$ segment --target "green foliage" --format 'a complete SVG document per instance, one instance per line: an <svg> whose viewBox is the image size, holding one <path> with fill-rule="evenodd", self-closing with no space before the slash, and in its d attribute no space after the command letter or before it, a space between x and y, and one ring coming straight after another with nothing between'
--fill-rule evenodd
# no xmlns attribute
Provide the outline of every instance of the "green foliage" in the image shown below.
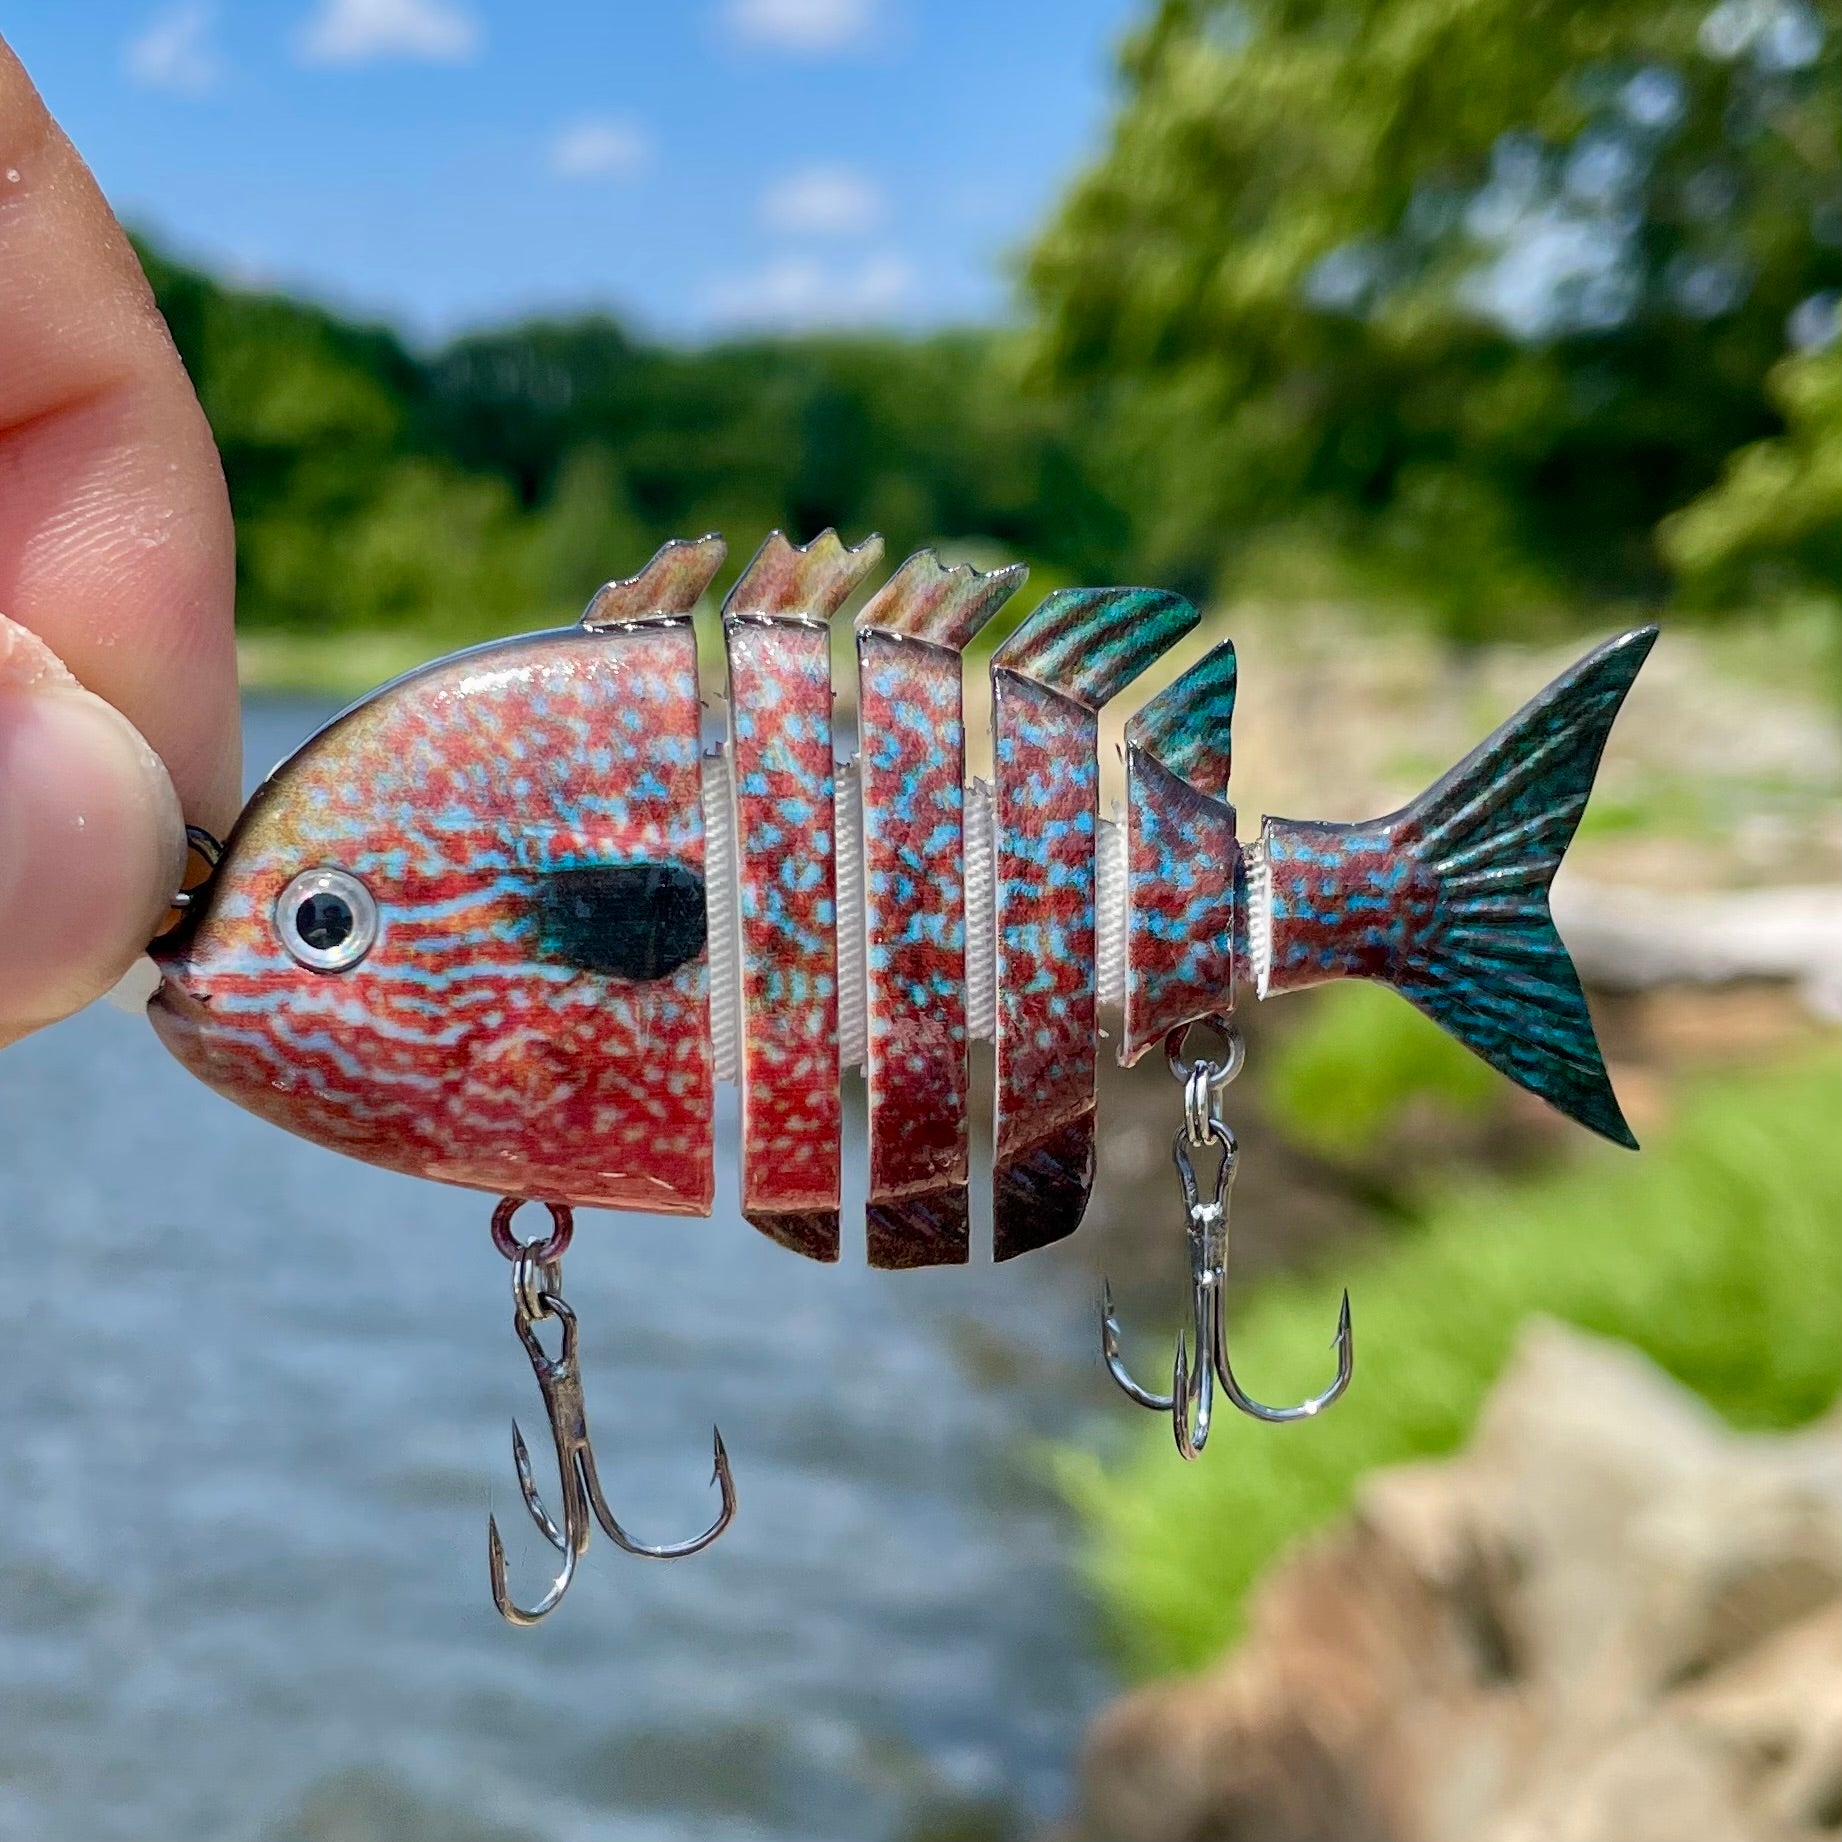
<svg viewBox="0 0 1842 1842"><path fill-rule="evenodd" d="M1794 1426L1824 1410L1842 1385L1842 1144L1842 1059L1830 1055L1796 1068L1711 1081L1663 1142L1637 1155L1589 1146L1575 1167L1532 1183L1479 1189L1437 1205L1419 1231L1348 1272L1359 1364L1352 1392L1321 1420L1286 1430L1222 1422L1205 1462L1187 1467L1173 1459L1167 1425L1146 1422L1135 1455L1113 1470L1084 1454L1062 1459L1063 1484L1089 1524L1091 1574L1132 1664L1145 1671L1198 1666L1236 1637L1249 1585L1287 1545L1345 1509L1359 1475L1375 1467L1452 1451L1463 1441L1524 1317L1540 1312L1636 1345L1743 1428ZM1320 1280L1267 1287L1234 1327L1237 1367L1256 1394L1279 1400L1319 1385L1333 1296Z"/></svg>
<svg viewBox="0 0 1842 1842"><path fill-rule="evenodd" d="M1072 190L1032 252L1026 279L1041 313L1035 355L1048 377L1093 392L1135 458L1143 553L1156 579L1250 583L1278 532L1288 553L1311 548L1366 591L1431 605L1458 635L1527 621L1530 606L1585 594L1658 592L1655 523L1713 483L1728 453L1775 430L1762 380L1784 351L1788 316L1842 276L1842 5L1666 0L1161 0L1123 55L1123 97L1105 154Z"/></svg>
<svg viewBox="0 0 1842 1842"><path fill-rule="evenodd" d="M247 629L310 633L408 627L427 631L431 645L574 616L600 581L636 569L664 539L721 528L736 542L731 574L773 527L807 538L829 524L852 537L881 529L895 555L927 541L972 540L1076 575L1116 576L1131 532L1125 514L1099 484L1098 443L1069 407L1023 396L1009 340L995 334L759 340L687 351L640 343L605 318L534 324L464 339L424 357L386 328L358 326L304 302L234 290L143 247L143 260L219 441L240 533L240 618Z"/></svg>
<svg viewBox="0 0 1842 1842"><path fill-rule="evenodd" d="M147 250L145 264L220 441L241 536L240 618L274 634L426 629L430 646L572 615L598 580L634 568L666 537L722 528L744 554L768 529L883 531L894 554L934 541L1032 561L1057 580L1146 582L1281 601L1333 597L1437 621L1457 639L1526 635L1593 599L1656 600L1674 568L1703 608L1796 597L1842 632L1842 358L1817 348L1842 332L1842 0L1145 0L1108 145L1035 241L1022 278L1036 321L1024 331L743 339L690 350L641 340L606 316L526 323L418 353L393 332L282 297L237 290Z"/></svg>
<svg viewBox="0 0 1842 1842"><path fill-rule="evenodd" d="M830 523L845 532L881 529L895 551L931 538L986 538L1017 553L1094 569L1113 560L1128 534L1123 513L1093 484L1093 469L1077 450L1072 412L1023 397L1006 341L984 333L948 333L917 341L879 336L760 340L689 351L637 346L607 320L538 325L466 339L430 362L427 426L432 439L466 466L504 473L526 504L542 504L558 471L583 441L602 444L640 518L660 535L713 528L763 534L774 523L808 534Z"/></svg>
<svg viewBox="0 0 1842 1842"><path fill-rule="evenodd" d="M1358 1158L1374 1150L1415 1104L1428 1101L1458 1115L1481 1113L1500 1092L1500 1080L1487 1065L1391 991L1367 981L1351 981L1316 993L1307 1021L1282 1036L1271 1055L1263 1094L1275 1122L1293 1141L1331 1157Z"/></svg>
<svg viewBox="0 0 1842 1842"><path fill-rule="evenodd" d="M1842 584L1842 350L1832 349L1783 361L1771 374L1768 387L1786 423L1783 435L1746 446L1729 460L1719 484L1663 526L1664 547L1693 597L1716 606L1801 603L1824 607L1832 631L1842 624L1838 589Z"/></svg>

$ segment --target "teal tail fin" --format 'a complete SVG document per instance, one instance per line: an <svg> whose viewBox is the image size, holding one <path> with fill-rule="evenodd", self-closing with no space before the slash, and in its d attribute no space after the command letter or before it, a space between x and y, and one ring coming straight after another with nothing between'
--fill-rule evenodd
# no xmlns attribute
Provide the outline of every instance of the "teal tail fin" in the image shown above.
<svg viewBox="0 0 1842 1842"><path fill-rule="evenodd" d="M1576 972L1552 921L1547 892L1580 822L1611 725L1658 632L1647 626L1612 639L1570 668L1407 808L1385 819L1346 827L1269 820L1265 835L1270 933L1262 994L1349 973L1388 982L1498 1071L1621 1146L1636 1146L1611 1086Z"/></svg>

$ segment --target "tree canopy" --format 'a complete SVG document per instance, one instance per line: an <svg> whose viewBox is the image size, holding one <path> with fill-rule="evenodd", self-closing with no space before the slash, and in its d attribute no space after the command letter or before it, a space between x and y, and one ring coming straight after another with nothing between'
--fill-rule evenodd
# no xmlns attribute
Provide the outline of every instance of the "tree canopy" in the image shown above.
<svg viewBox="0 0 1842 1842"><path fill-rule="evenodd" d="M1300 555L1438 607L1461 633L1516 609L1588 595L1655 595L1666 584L1657 524L1717 485L1730 454L1779 435L1795 381L1768 395L1766 377L1788 351L1834 340L1842 255L1842 6L1827 0L1267 0L1163 0L1122 54L1122 93L1108 148L1068 194L1028 261L1038 366L1059 387L1090 391L1129 435L1144 561L1159 577L1209 585ZM1675 561L1715 541L1706 518L1673 527Z"/></svg>
<svg viewBox="0 0 1842 1842"><path fill-rule="evenodd" d="M720 527L747 550L767 529L884 531L892 547L974 540L1069 579L1157 582L1192 592L1328 592L1415 604L1461 638L1511 631L1610 597L1727 607L1793 594L1842 599L1842 0L1155 0L1122 54L1118 110L1098 160L1075 181L1025 260L1022 329L739 340L690 349L644 340L608 317L527 323L418 352L395 333L280 296L239 291L147 250L146 265L221 443L239 524L242 616L253 624L338 629L421 622L458 637L560 617L667 537Z"/></svg>
<svg viewBox="0 0 1842 1842"><path fill-rule="evenodd" d="M880 529L896 554L925 542L975 540L1068 574L1114 580L1129 564L1130 525L1072 405L1021 393L1008 339L994 333L765 339L686 350L637 340L607 317L516 326L418 354L388 328L360 325L297 299L234 289L143 246L142 258L220 444L238 523L240 619L257 628L352 629L418 623L457 638L573 616L602 579L637 568L665 538L721 529L733 539L732 572L775 526L805 538L832 524L851 538Z"/></svg>

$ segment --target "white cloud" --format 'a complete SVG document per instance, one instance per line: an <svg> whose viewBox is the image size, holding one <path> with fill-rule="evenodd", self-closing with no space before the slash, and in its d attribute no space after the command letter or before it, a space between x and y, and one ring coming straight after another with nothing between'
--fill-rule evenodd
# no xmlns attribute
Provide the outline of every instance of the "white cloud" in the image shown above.
<svg viewBox="0 0 1842 1842"><path fill-rule="evenodd" d="M915 277L909 264L898 255L883 253L849 266L834 266L806 257L779 257L752 274L725 279L708 293L706 304L714 320L730 325L796 330L829 325L850 325L886 321L898 315L911 299Z"/></svg>
<svg viewBox="0 0 1842 1842"><path fill-rule="evenodd" d="M457 0L322 0L303 26L297 46L303 62L320 65L358 64L391 57L445 63L466 61L478 50L482 36L479 21Z"/></svg>
<svg viewBox="0 0 1842 1842"><path fill-rule="evenodd" d="M815 167L791 173L770 186L761 200L760 215L765 228L784 235L844 237L860 236L875 228L883 217L884 200L877 186L865 175L843 167Z"/></svg>
<svg viewBox="0 0 1842 1842"><path fill-rule="evenodd" d="M879 0L728 0L721 17L730 36L744 46L804 55L827 55L856 48L873 38L881 21Z"/></svg>
<svg viewBox="0 0 1842 1842"><path fill-rule="evenodd" d="M624 118L608 117L582 120L563 128L551 143L550 167L557 176L573 179L628 178L643 170L652 151L649 137L639 125Z"/></svg>
<svg viewBox="0 0 1842 1842"><path fill-rule="evenodd" d="M209 40L217 9L207 0L182 0L161 10L126 48L123 61L130 80L143 87L188 97L202 97L214 88L223 74L223 63Z"/></svg>

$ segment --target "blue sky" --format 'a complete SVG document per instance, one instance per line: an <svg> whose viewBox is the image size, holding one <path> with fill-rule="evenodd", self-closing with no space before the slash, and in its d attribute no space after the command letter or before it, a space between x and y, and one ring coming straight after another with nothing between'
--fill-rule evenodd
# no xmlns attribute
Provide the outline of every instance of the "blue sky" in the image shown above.
<svg viewBox="0 0 1842 1842"><path fill-rule="evenodd" d="M609 305L657 335L694 339L747 327L850 323L933 324L1001 315L1008 299L1004 263L1100 139L1108 113L1113 49L1139 8L1130 0L366 0L9 0L0 24L126 219L230 275L302 289L346 307L390 317L421 338L527 313Z"/></svg>

